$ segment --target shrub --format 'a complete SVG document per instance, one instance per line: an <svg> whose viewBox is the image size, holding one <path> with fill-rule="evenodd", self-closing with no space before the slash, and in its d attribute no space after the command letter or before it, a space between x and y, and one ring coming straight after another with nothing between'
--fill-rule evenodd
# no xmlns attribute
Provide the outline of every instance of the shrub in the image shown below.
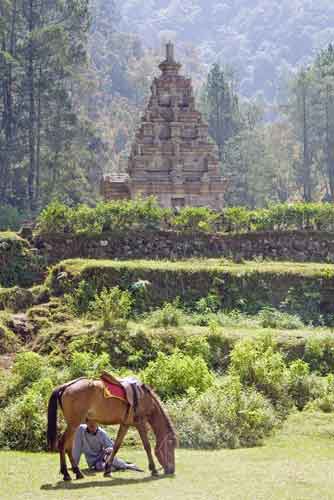
<svg viewBox="0 0 334 500"><path fill-rule="evenodd" d="M14 207L7 205L0 205L0 231L12 230L13 231L18 231L23 220L23 215Z"/></svg>
<svg viewBox="0 0 334 500"><path fill-rule="evenodd" d="M95 377L100 375L102 371L109 368L109 357L107 353L103 353L99 355L95 355L91 353L87 352L73 352L70 364L69 371L70 378L75 379L83 376L90 377Z"/></svg>
<svg viewBox="0 0 334 500"><path fill-rule="evenodd" d="M205 315L206 314L213 313L217 313L219 310L221 306L221 300L219 296L215 293L211 293L207 295L207 297L200 298L195 304L195 309L197 313Z"/></svg>
<svg viewBox="0 0 334 500"><path fill-rule="evenodd" d="M300 318L296 315L285 313L272 308L265 308L260 311L258 316L260 324L263 328L288 329L298 329L303 327L304 325Z"/></svg>
<svg viewBox="0 0 334 500"><path fill-rule="evenodd" d="M13 367L13 373L19 378L19 383L23 386L29 385L34 382L40 379L42 375L45 364L43 357L36 353L32 352L23 352L18 354L17 355Z"/></svg>
<svg viewBox="0 0 334 500"><path fill-rule="evenodd" d="M101 292L95 295L95 296L89 307L89 312L90 316L101 321L104 328L108 328L119 325L124 326L124 321L128 317L132 307L133 301L131 295L128 291L122 291L118 286L110 289L103 288Z"/></svg>
<svg viewBox="0 0 334 500"><path fill-rule="evenodd" d="M190 400L186 398L167 403L169 412L175 424L180 441L181 446L195 448L221 448L225 447L234 448L242 446L254 446L261 443L262 439L267 436L278 422L273 409L268 400L254 389L244 389L238 377L224 377L221 383L210 388L197 399Z"/></svg>
<svg viewBox="0 0 334 500"><path fill-rule="evenodd" d="M212 232L215 228L215 223L218 217L218 214L210 209L205 207L192 207L188 206L181 209L178 214L171 218L171 224L176 227L176 229L183 231L199 231Z"/></svg>
<svg viewBox="0 0 334 500"><path fill-rule="evenodd" d="M96 290L92 283L88 282L85 280L81 280L78 285L76 289L71 293L64 295L64 299L70 310L73 314L80 315L86 313L88 310L92 301L93 301L96 294Z"/></svg>
<svg viewBox="0 0 334 500"><path fill-rule="evenodd" d="M19 340L13 331L10 330L7 325L9 319L5 313L1 313L0 320L0 354L12 353L16 351L20 344Z"/></svg>
<svg viewBox="0 0 334 500"><path fill-rule="evenodd" d="M308 338L306 342L304 358L305 362L307 362L312 370L317 372L322 375L326 375L334 372L334 339L332 335L328 335L326 336L322 336L318 338L314 337Z"/></svg>
<svg viewBox="0 0 334 500"><path fill-rule="evenodd" d="M0 288L0 309L9 309L14 312L22 311L32 306L34 302L34 296L32 292L28 289L21 288L16 286L11 288Z"/></svg>
<svg viewBox="0 0 334 500"><path fill-rule="evenodd" d="M281 353L276 351L276 347L270 335L253 339L245 339L237 342L231 354L230 373L240 378L241 383L247 386L253 386L267 397L277 406L281 406L282 410L287 408L289 404L287 397L288 371Z"/></svg>
<svg viewBox="0 0 334 500"><path fill-rule="evenodd" d="M199 356L192 357L182 354L179 350L169 356L159 352L156 361L151 361L142 373L142 377L144 381L152 385L163 399L184 395L190 390L194 389L198 393L205 391L213 382L213 376L210 372L203 358Z"/></svg>
<svg viewBox="0 0 334 500"><path fill-rule="evenodd" d="M183 322L184 315L183 311L179 307L179 303L178 299L172 303L165 303L163 307L157 309L147 316L146 320L149 325L155 328L162 327L164 328L181 326L179 325Z"/></svg>
<svg viewBox="0 0 334 500"><path fill-rule="evenodd" d="M67 233L72 232L71 217L72 209L67 206L56 200L49 204L41 213L38 218L37 230L41 233Z"/></svg>
<svg viewBox="0 0 334 500"><path fill-rule="evenodd" d="M297 408L301 410L311 401L319 397L323 391L323 381L318 377L313 374L310 374L310 369L308 364L301 360L297 360L292 362L289 368L288 382L289 386L289 394Z"/></svg>
<svg viewBox="0 0 334 500"><path fill-rule="evenodd" d="M192 335L184 338L177 344L181 352L192 357L196 357L200 356L208 363L210 356L210 347L206 337L201 335Z"/></svg>
<svg viewBox="0 0 334 500"><path fill-rule="evenodd" d="M316 396L312 402L308 406L308 408L313 409L319 409L324 412L329 413L334 412L334 375L332 373L326 377L318 378L318 384L319 388Z"/></svg>
<svg viewBox="0 0 334 500"><path fill-rule="evenodd" d="M47 403L54 386L52 380L48 378L44 378L31 386L25 393L14 400L1 412L0 419L0 447L5 447L20 450L24 450L37 451L45 449L45 433L46 425Z"/></svg>

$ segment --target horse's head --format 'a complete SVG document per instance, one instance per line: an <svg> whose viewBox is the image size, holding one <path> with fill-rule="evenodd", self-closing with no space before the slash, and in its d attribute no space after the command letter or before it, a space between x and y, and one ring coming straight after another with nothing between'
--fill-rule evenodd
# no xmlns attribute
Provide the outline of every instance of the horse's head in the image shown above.
<svg viewBox="0 0 334 500"><path fill-rule="evenodd" d="M175 449L178 444L177 437L172 423L169 417L165 411L159 399L152 389L148 386L144 386L149 398L149 410L147 417L149 423L155 435L156 439L155 454L166 475L167 474L175 474Z"/></svg>
<svg viewBox="0 0 334 500"><path fill-rule="evenodd" d="M177 441L174 432L169 432L162 438L160 442L157 442L155 449L155 454L160 464L164 470L165 474L175 474L175 449L177 445Z"/></svg>

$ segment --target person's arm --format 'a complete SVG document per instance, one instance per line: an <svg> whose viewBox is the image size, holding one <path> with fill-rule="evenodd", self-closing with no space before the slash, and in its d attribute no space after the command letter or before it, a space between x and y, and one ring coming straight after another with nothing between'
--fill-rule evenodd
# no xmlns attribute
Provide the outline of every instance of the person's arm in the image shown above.
<svg viewBox="0 0 334 500"><path fill-rule="evenodd" d="M80 458L82 453L82 429L83 428L79 427L76 432L72 451L73 458L76 465L79 465Z"/></svg>
<svg viewBox="0 0 334 500"><path fill-rule="evenodd" d="M100 429L103 442L103 448L112 450L114 443L113 441L103 429ZM124 470L128 467L125 461L121 459L116 456L113 460L112 464L116 469L120 470Z"/></svg>
<svg viewBox="0 0 334 500"><path fill-rule="evenodd" d="M114 444L113 440L109 437L107 433L102 429L100 429L102 443L103 449L109 448L113 448Z"/></svg>

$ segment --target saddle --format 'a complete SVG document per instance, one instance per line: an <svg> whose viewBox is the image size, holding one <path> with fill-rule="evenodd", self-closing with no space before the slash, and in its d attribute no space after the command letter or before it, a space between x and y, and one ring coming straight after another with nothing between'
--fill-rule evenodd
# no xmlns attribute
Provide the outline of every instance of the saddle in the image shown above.
<svg viewBox="0 0 334 500"><path fill-rule="evenodd" d="M119 378L105 371L103 371L100 377L105 387L104 395L108 398L115 397L126 401L129 405L129 409L127 413L128 418L131 410L132 410L135 418L143 415L145 411L145 406L144 402L147 391L147 387L136 378L131 376L123 378Z"/></svg>

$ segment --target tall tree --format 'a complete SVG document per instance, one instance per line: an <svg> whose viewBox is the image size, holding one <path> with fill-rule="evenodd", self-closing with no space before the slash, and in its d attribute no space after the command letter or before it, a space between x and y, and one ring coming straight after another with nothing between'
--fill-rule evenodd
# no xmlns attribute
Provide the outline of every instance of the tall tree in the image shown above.
<svg viewBox="0 0 334 500"><path fill-rule="evenodd" d="M203 95L204 107L208 120L210 134L217 144L219 151L220 159L223 157L225 144L240 130L240 118L238 98L235 92L233 78L229 78L227 73L218 64L214 64L209 72Z"/></svg>

